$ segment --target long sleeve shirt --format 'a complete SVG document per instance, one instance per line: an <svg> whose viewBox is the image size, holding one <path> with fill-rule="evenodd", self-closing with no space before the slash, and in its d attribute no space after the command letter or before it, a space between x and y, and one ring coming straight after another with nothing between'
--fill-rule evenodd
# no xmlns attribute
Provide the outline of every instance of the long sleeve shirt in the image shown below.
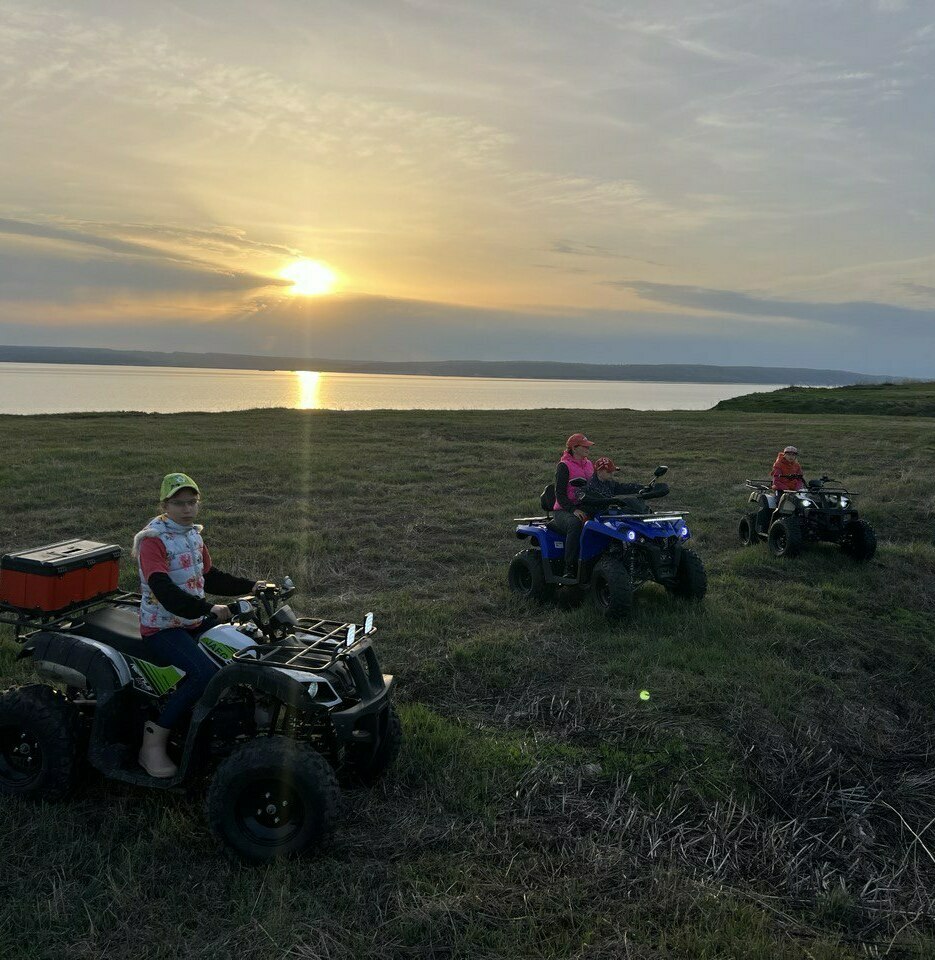
<svg viewBox="0 0 935 960"><path fill-rule="evenodd" d="M190 620L209 614L213 604L204 597L189 593L173 583L168 572L168 560L164 544L157 536L143 540L139 547L140 565L144 576L157 601L172 614ZM204 582L206 592L222 596L235 596L248 593L254 586L255 581L226 573L213 565L207 546L203 546L202 555L204 566Z"/></svg>

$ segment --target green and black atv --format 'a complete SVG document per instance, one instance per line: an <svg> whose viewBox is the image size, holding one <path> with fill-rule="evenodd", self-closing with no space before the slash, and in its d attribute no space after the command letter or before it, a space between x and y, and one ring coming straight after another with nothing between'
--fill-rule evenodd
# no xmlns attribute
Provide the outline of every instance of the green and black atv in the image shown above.
<svg viewBox="0 0 935 960"><path fill-rule="evenodd" d="M402 740L401 722L390 700L394 677L383 674L373 647L373 614L358 624L297 616L284 601L295 591L287 578L281 587L269 582L257 595L231 603L232 623L207 625L200 637L201 650L219 666L186 725L174 731L168 748L178 763L177 776L161 779L149 776L136 762L144 723L156 715L161 700L185 675L171 663L155 660L139 630L139 596L129 594L112 595L52 614L0 604L0 620L12 625L22 651L44 682L21 686L0 694L0 795L55 800L72 795L88 765L111 779L163 790L206 786L206 813L211 829L228 850L245 862L258 863L315 849L333 828L340 804L339 778L374 783L393 764Z"/></svg>
<svg viewBox="0 0 935 960"><path fill-rule="evenodd" d="M766 540L771 553L778 557L795 557L808 543L829 542L839 544L845 553L858 561L868 561L875 555L877 543L874 530L866 520L860 518L854 503L856 497L839 483L824 476L810 481L805 488L796 491L776 492L767 481L744 481L751 490L748 502L748 511L740 521L738 532L740 542L747 546Z"/></svg>

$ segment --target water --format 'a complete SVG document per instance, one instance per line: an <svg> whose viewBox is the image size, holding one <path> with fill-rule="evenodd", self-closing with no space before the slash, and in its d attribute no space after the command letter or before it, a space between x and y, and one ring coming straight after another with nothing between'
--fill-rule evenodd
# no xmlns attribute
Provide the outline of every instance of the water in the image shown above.
<svg viewBox="0 0 935 960"><path fill-rule="evenodd" d="M103 411L135 411L169 413L188 411L225 411L266 407L350 410L387 409L527 409L553 407L579 408L688 409L708 409L720 400L747 393L777 389L781 384L725 384L613 381L507 379L361 374L299 371L268 371L186 368L53 364L0 363L0 414L25 414Z"/></svg>

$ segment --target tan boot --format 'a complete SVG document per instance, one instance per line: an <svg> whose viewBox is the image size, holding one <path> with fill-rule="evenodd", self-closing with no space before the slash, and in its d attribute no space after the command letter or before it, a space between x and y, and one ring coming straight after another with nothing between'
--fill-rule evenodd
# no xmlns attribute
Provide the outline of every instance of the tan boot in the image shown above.
<svg viewBox="0 0 935 960"><path fill-rule="evenodd" d="M177 775L178 769L167 754L166 747L170 730L159 726L152 722L147 722L144 727L144 733L138 759L140 764L150 776L161 778L167 778Z"/></svg>

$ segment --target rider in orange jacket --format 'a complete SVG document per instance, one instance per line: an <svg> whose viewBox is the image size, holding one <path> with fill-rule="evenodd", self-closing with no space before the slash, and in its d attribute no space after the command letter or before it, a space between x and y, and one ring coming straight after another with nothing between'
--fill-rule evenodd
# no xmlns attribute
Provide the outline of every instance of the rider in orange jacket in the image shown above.
<svg viewBox="0 0 935 960"><path fill-rule="evenodd" d="M799 490L805 488L805 482L801 466L798 461L798 448L789 444L777 456L772 468L772 483L773 489L780 493Z"/></svg>

